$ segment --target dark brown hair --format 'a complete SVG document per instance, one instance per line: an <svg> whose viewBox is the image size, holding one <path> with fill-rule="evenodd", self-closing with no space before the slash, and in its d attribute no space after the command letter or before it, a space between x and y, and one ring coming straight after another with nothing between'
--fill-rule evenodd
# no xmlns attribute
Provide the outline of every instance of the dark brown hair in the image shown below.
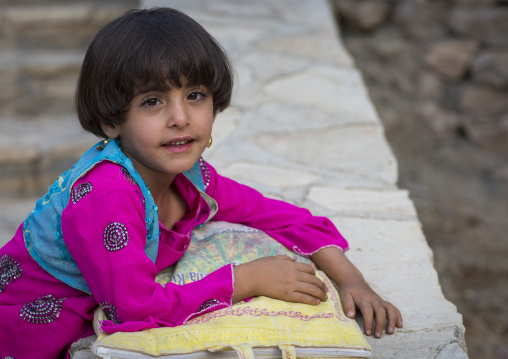
<svg viewBox="0 0 508 359"><path fill-rule="evenodd" d="M181 87L183 77L192 85L205 85L213 95L213 109L215 114L227 108L230 102L234 82L232 65L221 46L201 25L180 11L168 8L155 8L129 11L100 30L90 45L85 56L80 74L75 96L75 105L79 120L84 129L100 137L107 137L100 127L101 123L108 124L122 124L135 92L149 85L164 90L169 90L171 86Z"/></svg>

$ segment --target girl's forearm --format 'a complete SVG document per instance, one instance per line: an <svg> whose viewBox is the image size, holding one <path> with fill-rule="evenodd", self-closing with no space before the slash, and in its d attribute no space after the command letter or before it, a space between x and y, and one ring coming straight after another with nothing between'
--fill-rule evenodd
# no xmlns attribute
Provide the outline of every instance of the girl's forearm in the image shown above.
<svg viewBox="0 0 508 359"><path fill-rule="evenodd" d="M360 271L351 263L342 250L336 247L328 247L320 250L311 256L312 261L322 270L340 287L341 287L353 282L366 282Z"/></svg>

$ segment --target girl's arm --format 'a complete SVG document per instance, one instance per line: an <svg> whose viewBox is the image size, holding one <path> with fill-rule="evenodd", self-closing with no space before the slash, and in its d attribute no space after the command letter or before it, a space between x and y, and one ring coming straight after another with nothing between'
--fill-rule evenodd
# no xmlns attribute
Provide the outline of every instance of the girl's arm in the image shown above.
<svg viewBox="0 0 508 359"><path fill-rule="evenodd" d="M244 224L244 225L262 230L292 251L305 256L310 256L322 248L330 246L348 250L348 243L329 219L324 217L314 216L307 209L298 207L283 201L267 198L254 189L218 174L213 167L209 166L210 182L206 192L217 201L219 209L213 220Z"/></svg>
<svg viewBox="0 0 508 359"><path fill-rule="evenodd" d="M326 218L313 216L309 211L284 202L266 198L256 190L219 175L213 167L209 166L211 177L207 192L218 201L219 211L213 219L239 223L263 230L288 248L300 254L309 256L340 288L340 294L346 315L352 319L355 315L355 307L359 307L364 319L366 332L369 336L372 332L374 318L376 323L373 335L380 337L383 329L387 324L387 333L392 334L395 326L402 327L402 318L397 308L382 299L372 290L356 267L348 260L344 253L348 248L347 242L337 230L331 221ZM311 269L273 257L247 263L235 268L235 298L241 296L244 291L250 295L265 295L289 301L294 301L317 305L324 297L324 286L313 274Z"/></svg>
<svg viewBox="0 0 508 359"><path fill-rule="evenodd" d="M169 283L164 287L154 281L158 271L156 266L145 254L146 233L145 214L143 199L138 187L123 176L119 167L110 163L101 163L74 185L75 194L62 214L62 230L65 243L90 287L92 295L105 312L110 320L103 323L102 329L110 334L119 331L135 331L151 328L179 325L195 315L226 307L232 305L233 287L233 265L227 265L210 274L201 280L181 286ZM184 249L172 243L165 243L161 241L158 246L166 246L165 252L175 251L175 259ZM89 185L79 187L83 182Z"/></svg>
<svg viewBox="0 0 508 359"><path fill-rule="evenodd" d="M366 334L370 335L374 328L374 336L380 338L386 324L386 332L391 335L394 331L395 327L402 328L403 324L401 314L397 308L390 303L384 300L372 290L360 272L348 259L343 252L335 248L324 248L312 255L312 259L339 287L339 291L345 314L350 318L354 318L356 313L355 308L357 306L363 316ZM375 319L375 328L372 324Z"/></svg>

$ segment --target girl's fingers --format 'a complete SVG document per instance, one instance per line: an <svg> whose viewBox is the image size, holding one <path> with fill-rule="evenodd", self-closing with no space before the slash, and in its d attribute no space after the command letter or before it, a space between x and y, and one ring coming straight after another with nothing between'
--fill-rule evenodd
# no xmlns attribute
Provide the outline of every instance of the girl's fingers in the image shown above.
<svg viewBox="0 0 508 359"><path fill-rule="evenodd" d="M355 303L353 298L349 292L345 291L340 291L339 293L340 297L343 307L344 312L346 316L352 319L354 318L356 314Z"/></svg>
<svg viewBox="0 0 508 359"><path fill-rule="evenodd" d="M321 301L325 301L328 299L327 295L325 291L319 287L313 284L302 282L300 282L297 286L295 290L295 292L303 293L304 294L309 295L318 299Z"/></svg>
<svg viewBox="0 0 508 359"><path fill-rule="evenodd" d="M394 331L398 321L398 316L397 311L398 311L391 303L385 302L385 306L387 313L387 322L386 333L389 334L393 334Z"/></svg>
<svg viewBox="0 0 508 359"><path fill-rule="evenodd" d="M402 316L400 312L397 308L395 308L397 313L397 321L396 325L398 328L402 328L403 327L403 323Z"/></svg>
<svg viewBox="0 0 508 359"><path fill-rule="evenodd" d="M370 302L368 305L364 305L359 307L360 311L361 311L364 322L365 332L368 336L372 334L373 327L373 323L374 315L372 305L371 307Z"/></svg>
<svg viewBox="0 0 508 359"><path fill-rule="evenodd" d="M276 255L278 256L268 257L263 257L266 258L273 258L283 260L290 261L294 262L295 260L291 258L286 255Z"/></svg>
<svg viewBox="0 0 508 359"><path fill-rule="evenodd" d="M380 338L385 327L386 323L387 316L387 312L384 306L380 302L376 301L373 304L376 322L375 326L374 335L376 338Z"/></svg>
<svg viewBox="0 0 508 359"><path fill-rule="evenodd" d="M299 303L307 304L312 305L319 305L321 301L320 299L314 296L300 292L294 292L290 300L291 301Z"/></svg>
<svg viewBox="0 0 508 359"><path fill-rule="evenodd" d="M296 262L295 265L296 267L299 271L314 275L315 277L315 272L314 268L310 265L305 263L300 262Z"/></svg>

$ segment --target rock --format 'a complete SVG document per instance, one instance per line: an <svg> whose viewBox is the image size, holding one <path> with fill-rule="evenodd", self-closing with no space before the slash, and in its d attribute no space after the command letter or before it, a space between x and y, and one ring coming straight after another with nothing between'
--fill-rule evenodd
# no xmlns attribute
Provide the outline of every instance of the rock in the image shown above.
<svg viewBox="0 0 508 359"><path fill-rule="evenodd" d="M428 102L423 105L419 108L419 113L432 130L438 135L443 138L449 137L455 133L460 123L458 115L452 112L444 110L438 106L433 102Z"/></svg>
<svg viewBox="0 0 508 359"><path fill-rule="evenodd" d="M446 2L440 1L430 1L409 0L399 1L395 11L394 21L400 25L400 29L408 34L410 38L415 38L421 40L439 38L446 33L445 21L448 11L449 6Z"/></svg>
<svg viewBox="0 0 508 359"><path fill-rule="evenodd" d="M445 40L434 45L430 50L425 60L427 65L439 73L451 79L456 80L462 78L467 71L472 60L479 48L479 42L472 40Z"/></svg>
<svg viewBox="0 0 508 359"><path fill-rule="evenodd" d="M474 80L497 88L508 88L508 50L502 51L492 51L486 51L480 54L475 60L472 66L472 71Z"/></svg>
<svg viewBox="0 0 508 359"><path fill-rule="evenodd" d="M486 86L476 85L468 85L463 88L460 96L459 105L460 109L464 112L474 114L501 114L508 111L508 91L497 90Z"/></svg>
<svg viewBox="0 0 508 359"><path fill-rule="evenodd" d="M425 72L420 76L418 88L420 96L426 98L437 100L444 98L445 94L445 90L443 84L440 80L435 74L429 72Z"/></svg>
<svg viewBox="0 0 508 359"><path fill-rule="evenodd" d="M508 153L508 128L507 121L503 122L503 118L482 116L479 118L469 118L465 123L465 129L467 134L472 141L491 151L496 151L500 153Z"/></svg>
<svg viewBox="0 0 508 359"><path fill-rule="evenodd" d="M474 11L460 7L453 11L450 17L450 27L461 36L476 39L486 44L491 45L504 46L508 45L508 16L508 9L504 7L496 7L481 9Z"/></svg>
<svg viewBox="0 0 508 359"><path fill-rule="evenodd" d="M366 32L374 30L384 23L390 12L390 7L389 2L368 0L359 2L354 0L337 0L333 2L337 11L341 17L349 26Z"/></svg>

